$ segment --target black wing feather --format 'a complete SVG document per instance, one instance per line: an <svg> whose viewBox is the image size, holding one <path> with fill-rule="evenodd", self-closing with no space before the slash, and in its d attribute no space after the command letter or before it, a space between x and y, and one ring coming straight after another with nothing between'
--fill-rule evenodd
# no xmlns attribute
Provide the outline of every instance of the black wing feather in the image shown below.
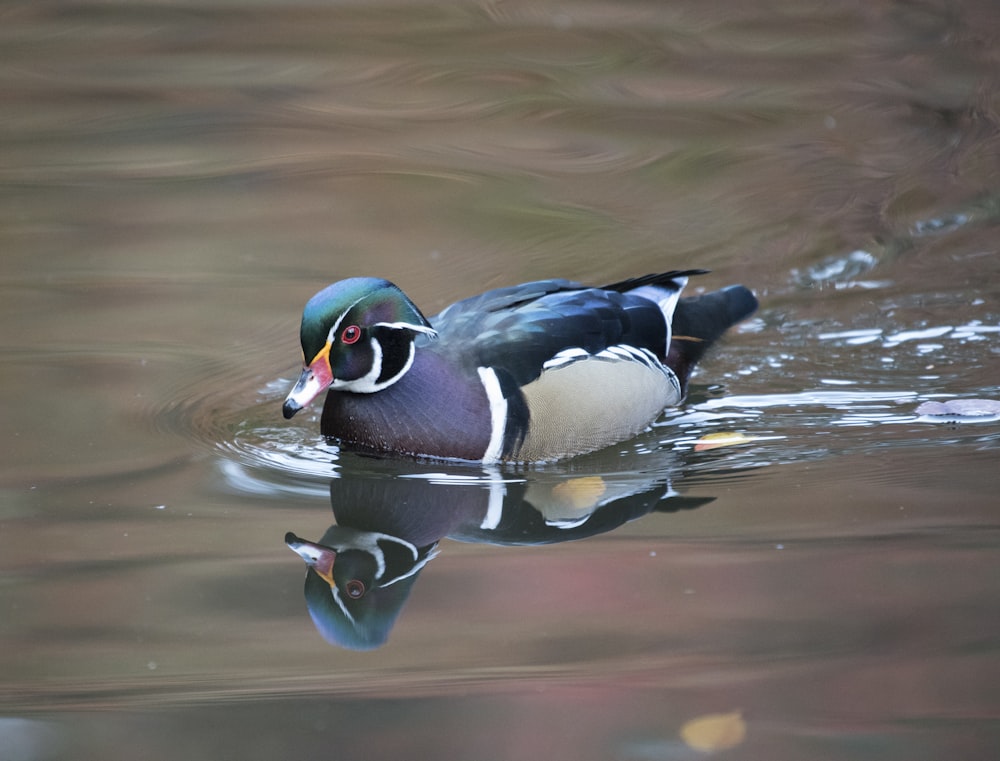
<svg viewBox="0 0 1000 761"><path fill-rule="evenodd" d="M667 329L663 315L656 304L644 298L602 289L585 289L552 293L503 313L490 316L483 320L482 330L475 339L475 355L480 365L504 369L521 387L541 375L543 364L561 351L578 347L593 355L611 346L622 344L649 349L661 357L665 354Z"/></svg>

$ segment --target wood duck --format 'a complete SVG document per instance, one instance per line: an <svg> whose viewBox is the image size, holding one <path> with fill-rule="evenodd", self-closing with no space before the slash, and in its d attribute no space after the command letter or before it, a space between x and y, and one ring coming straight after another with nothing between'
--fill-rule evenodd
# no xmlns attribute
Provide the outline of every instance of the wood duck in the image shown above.
<svg viewBox="0 0 1000 761"><path fill-rule="evenodd" d="M426 457L492 462L550 461L594 451L626 440L649 426L665 408L683 400L692 367L718 337L757 308L757 299L739 284L696 297L679 299L688 278L705 270L687 270L648 275L596 288L564 280L545 280L497 289L457 302L429 320L396 285L378 278L353 278L334 283L313 296L304 307L300 335L305 367L282 407L288 419L329 388L321 419L321 433L361 450Z"/></svg>

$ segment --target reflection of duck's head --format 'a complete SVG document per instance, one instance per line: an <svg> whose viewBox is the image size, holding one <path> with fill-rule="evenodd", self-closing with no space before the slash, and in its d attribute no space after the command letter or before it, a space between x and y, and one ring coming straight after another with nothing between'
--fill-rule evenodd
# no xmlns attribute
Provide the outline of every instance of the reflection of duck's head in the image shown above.
<svg viewBox="0 0 1000 761"><path fill-rule="evenodd" d="M330 527L318 543L301 539L289 531L284 542L309 565L305 583L305 596L310 614L318 630L330 642L346 648L362 650L376 648L384 643L421 569L434 554L435 544L420 548L398 537L334 525Z"/></svg>

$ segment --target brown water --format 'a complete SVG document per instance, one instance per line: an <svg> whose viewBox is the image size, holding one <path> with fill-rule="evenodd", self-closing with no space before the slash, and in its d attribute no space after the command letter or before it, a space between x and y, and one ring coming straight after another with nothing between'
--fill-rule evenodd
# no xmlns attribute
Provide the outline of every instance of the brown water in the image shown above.
<svg viewBox="0 0 1000 761"><path fill-rule="evenodd" d="M103 759L687 759L701 757L681 730L694 717L739 712L746 728L723 757L782 759L993 759L1000 736L1000 545L997 486L1000 422L988 415L951 421L916 412L926 402L1000 397L1000 14L993 2L720 3L8 3L0 12L0 383L4 448L0 476L0 759ZM509 472L362 460L321 441L316 414L281 420L279 404L298 368L297 323L304 299L331 280L364 273L392 278L429 313L483 288L558 275L598 284L645 272L696 266L713 270L694 286L744 283L759 293L763 308L702 365L689 401L633 443L564 465ZM446 537L412 583L386 645L369 653L333 647L317 633L303 601L303 565L282 541L287 530L317 541L334 521L332 507L363 521L411 502L434 520L407 530ZM580 541L526 547L481 543L476 532L491 494L512 509L576 489L615 498L600 514L611 530ZM586 534L585 512L572 500L553 516L565 529ZM750 438L740 446L701 450L698 439L724 431Z"/></svg>

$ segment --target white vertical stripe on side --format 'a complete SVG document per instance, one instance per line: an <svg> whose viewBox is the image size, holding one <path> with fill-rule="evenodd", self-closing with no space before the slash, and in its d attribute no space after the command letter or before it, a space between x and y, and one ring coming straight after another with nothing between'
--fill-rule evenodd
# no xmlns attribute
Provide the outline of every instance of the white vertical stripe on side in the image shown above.
<svg viewBox="0 0 1000 761"><path fill-rule="evenodd" d="M489 443L482 457L484 463L497 462L501 457L507 418L507 402L502 393L498 377L493 369L488 367L479 367L477 370L488 399L491 413L491 433Z"/></svg>

